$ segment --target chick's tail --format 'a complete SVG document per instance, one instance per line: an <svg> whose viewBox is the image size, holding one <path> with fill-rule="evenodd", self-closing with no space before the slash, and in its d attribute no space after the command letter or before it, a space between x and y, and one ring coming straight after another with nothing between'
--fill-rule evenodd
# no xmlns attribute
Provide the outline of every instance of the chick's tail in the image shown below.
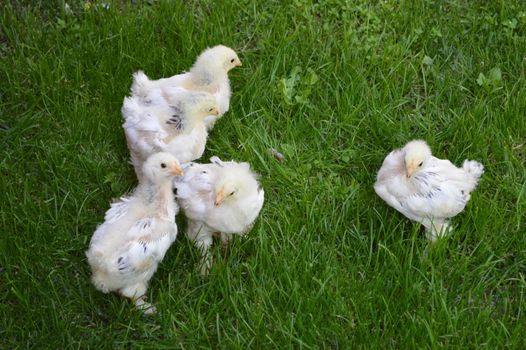
<svg viewBox="0 0 526 350"><path fill-rule="evenodd" d="M153 87L153 82L148 78L144 72L139 70L133 74L133 81L131 89L132 95L142 98L146 98L146 97Z"/></svg>
<svg viewBox="0 0 526 350"><path fill-rule="evenodd" d="M484 172L484 166L479 162L471 160L465 160L463 164L463 169L466 173L468 176L469 187L468 189L470 192L475 189L481 176Z"/></svg>
<svg viewBox="0 0 526 350"><path fill-rule="evenodd" d="M151 80L147 77L143 71L138 71L133 74L133 81L131 89L132 97L138 99L139 102L145 105L154 105L163 106L167 105L163 90L160 85L158 81Z"/></svg>
<svg viewBox="0 0 526 350"><path fill-rule="evenodd" d="M139 117L141 113L142 109L138 102L136 98L130 97L125 97L123 103L121 110L122 115L124 120L127 121L136 122L140 119Z"/></svg>

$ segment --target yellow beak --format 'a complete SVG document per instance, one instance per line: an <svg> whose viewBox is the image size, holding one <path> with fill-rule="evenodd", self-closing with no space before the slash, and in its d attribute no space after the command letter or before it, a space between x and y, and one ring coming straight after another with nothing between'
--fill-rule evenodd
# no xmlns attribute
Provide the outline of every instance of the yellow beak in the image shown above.
<svg viewBox="0 0 526 350"><path fill-rule="evenodd" d="M242 65L241 61L237 61L234 66L237 67L243 66Z"/></svg>
<svg viewBox="0 0 526 350"><path fill-rule="evenodd" d="M218 116L219 114L219 110L218 109L214 109L211 113L211 115L213 115Z"/></svg>
<svg viewBox="0 0 526 350"><path fill-rule="evenodd" d="M415 169L414 165L410 164L406 166L406 174L408 178L410 178L414 172L415 170Z"/></svg>
<svg viewBox="0 0 526 350"><path fill-rule="evenodd" d="M176 176L180 176L184 175L182 168L178 165L174 165L176 166L171 167L170 172L172 175Z"/></svg>
<svg viewBox="0 0 526 350"><path fill-rule="evenodd" d="M214 206L219 206L223 201L225 197L224 192L225 191L221 188L218 192L216 192L215 200L214 202Z"/></svg>

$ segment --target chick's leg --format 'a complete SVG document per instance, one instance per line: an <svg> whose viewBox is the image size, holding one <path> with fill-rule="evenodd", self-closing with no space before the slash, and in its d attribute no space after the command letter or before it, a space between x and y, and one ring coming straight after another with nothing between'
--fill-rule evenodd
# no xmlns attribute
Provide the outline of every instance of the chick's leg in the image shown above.
<svg viewBox="0 0 526 350"><path fill-rule="evenodd" d="M232 237L232 235L223 233L220 233L220 237L222 246L224 249L228 248L229 245Z"/></svg>
<svg viewBox="0 0 526 350"><path fill-rule="evenodd" d="M432 220L426 219L422 223L426 228L426 238L430 240L431 242L435 242L439 239L446 236L453 230L447 221L442 219L436 219Z"/></svg>
<svg viewBox="0 0 526 350"><path fill-rule="evenodd" d="M137 309L148 315L154 314L157 312L156 308L152 304L145 301L146 298L147 297L143 296L134 300L133 300L135 305Z"/></svg>
<svg viewBox="0 0 526 350"><path fill-rule="evenodd" d="M156 312L156 308L151 304L145 301L146 297L145 295L147 287L146 283L136 283L138 284L131 285L121 289L119 291L121 295L128 298L132 300L138 310L140 310L146 314L152 314Z"/></svg>
<svg viewBox="0 0 526 350"><path fill-rule="evenodd" d="M200 271L201 275L205 276L208 275L212 264L212 256L210 252L210 248L213 241L212 237L213 231L204 224L200 222L193 221L189 221L187 233L187 237L194 242L194 244L199 250L201 254Z"/></svg>

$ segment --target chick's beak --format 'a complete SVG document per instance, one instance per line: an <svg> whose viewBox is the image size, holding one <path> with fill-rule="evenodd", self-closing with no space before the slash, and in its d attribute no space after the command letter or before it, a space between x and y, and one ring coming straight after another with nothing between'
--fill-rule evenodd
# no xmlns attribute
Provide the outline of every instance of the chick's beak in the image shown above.
<svg viewBox="0 0 526 350"><path fill-rule="evenodd" d="M235 64L235 65L233 66L238 67L242 66L242 64L240 60L238 60Z"/></svg>
<svg viewBox="0 0 526 350"><path fill-rule="evenodd" d="M216 194L214 204L216 207L220 205L223 201L225 197L223 188L222 190L221 188Z"/></svg>
<svg viewBox="0 0 526 350"><path fill-rule="evenodd" d="M170 172L172 175L177 176L182 176L184 174L182 168L181 169L180 165L175 165L171 167Z"/></svg>
<svg viewBox="0 0 526 350"><path fill-rule="evenodd" d="M406 167L406 174L407 178L410 178L414 172L415 168L414 165L410 164L409 163Z"/></svg>
<svg viewBox="0 0 526 350"><path fill-rule="evenodd" d="M219 110L218 109L214 109L211 113L213 115L218 116L219 114Z"/></svg>

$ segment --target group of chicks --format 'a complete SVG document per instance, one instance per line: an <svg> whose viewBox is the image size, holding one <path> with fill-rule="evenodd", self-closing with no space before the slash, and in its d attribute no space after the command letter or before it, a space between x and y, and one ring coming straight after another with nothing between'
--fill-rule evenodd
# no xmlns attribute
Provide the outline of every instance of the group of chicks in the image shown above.
<svg viewBox="0 0 526 350"><path fill-rule="evenodd" d="M212 257L209 250L213 242L213 236L217 234L225 246L235 234L243 235L249 230L259 214L264 202L264 192L248 163L221 160L216 155L210 159L211 163L199 164L192 161L201 157L205 149L209 131L217 120L228 111L231 94L228 72L241 64L237 54L230 48L220 45L204 50L188 72L158 80L150 80L141 70L134 74L130 97L125 97L122 108L123 124L131 160L139 183L131 195L120 198L105 214L105 221L97 227L86 253L92 272L92 282L97 289L105 293L114 292L131 299L137 307L146 313L155 313L155 307L144 300L149 282L168 249L175 240L178 231L175 219L181 207L187 220L187 236L201 252L200 272L207 275L212 263Z"/></svg>
<svg viewBox="0 0 526 350"><path fill-rule="evenodd" d="M135 73L130 97L125 97L122 109L126 137L131 158L139 183L132 195L123 197L106 212L105 222L96 229L86 254L93 273L92 282L102 292L116 292L133 300L136 306L146 313L155 313L155 308L145 301L146 286L178 233L175 218L181 207L187 219L187 237L193 241L202 254L200 268L201 274L207 274L213 261L210 252L214 234L218 234L222 243L227 245L233 234L245 234L259 215L264 199L264 193L248 163L226 162L212 156L208 165L191 162L201 157L204 151L209 131L217 120L228 110L231 93L227 72L242 63L231 48L220 45L208 49L199 55L189 72L153 81L140 71ZM429 239L433 241L452 230L447 220L463 211L484 170L481 163L467 159L459 169L449 161L435 158L425 140L412 140L400 149L392 151L385 159L378 173L374 190L385 202L407 217L424 225Z"/></svg>

